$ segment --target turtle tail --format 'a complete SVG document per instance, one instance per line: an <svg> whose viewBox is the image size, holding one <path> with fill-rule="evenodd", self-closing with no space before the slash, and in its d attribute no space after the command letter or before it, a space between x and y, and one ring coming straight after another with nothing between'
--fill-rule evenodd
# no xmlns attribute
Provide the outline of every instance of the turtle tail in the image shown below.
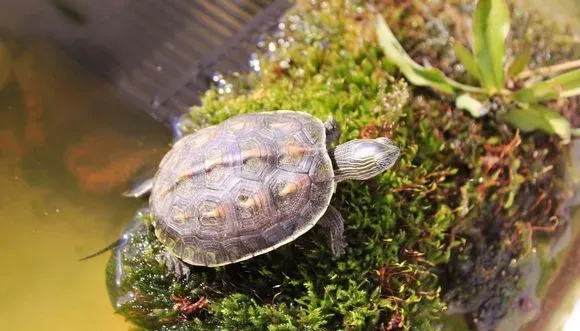
<svg viewBox="0 0 580 331"><path fill-rule="evenodd" d="M105 247L87 256L80 258L79 261L84 261L93 258L102 254L110 250L115 249L121 245L123 241L123 239L121 238L112 243Z"/></svg>

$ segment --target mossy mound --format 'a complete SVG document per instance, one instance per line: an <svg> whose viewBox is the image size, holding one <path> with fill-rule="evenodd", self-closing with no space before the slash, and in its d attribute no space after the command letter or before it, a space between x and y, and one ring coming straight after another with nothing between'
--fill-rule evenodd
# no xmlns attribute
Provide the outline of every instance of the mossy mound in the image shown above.
<svg viewBox="0 0 580 331"><path fill-rule="evenodd" d="M339 0L300 6L284 18L282 30L265 41L263 49L258 55L260 72L226 78L206 94L200 107L193 108L189 118L194 127L217 123L233 115L266 110L291 109L306 111L324 119L330 114L340 122L342 130L341 142L361 137L389 136L401 150L401 157L390 171L368 181L340 183L332 202L346 218L346 238L349 245L344 256L335 259L317 229L272 252L243 262L218 268L193 268L188 280L172 277L157 258L162 248L151 231L138 231L110 262L108 276L112 300L118 312L141 328L162 330L231 329L263 330L330 329L434 329L446 305L441 294L442 283L450 293L470 294L449 298L465 312L481 312L483 301L490 302L484 286L474 286L470 279L484 279L486 284L506 284L505 303L517 297L518 281L517 266L512 263L528 251L530 231L535 227L551 226L558 200L541 212L536 209L538 199L555 189L553 165L556 140L538 134L522 136L511 128L490 118L475 120L451 106L453 102L423 89L411 90L404 82L393 77L394 71L375 42L373 13L363 4L348 4ZM492 314L494 320L504 315L507 307L500 307ZM120 284L114 284L115 271L122 275ZM379 7L388 17L389 7ZM499 279L507 274L511 281Z"/></svg>

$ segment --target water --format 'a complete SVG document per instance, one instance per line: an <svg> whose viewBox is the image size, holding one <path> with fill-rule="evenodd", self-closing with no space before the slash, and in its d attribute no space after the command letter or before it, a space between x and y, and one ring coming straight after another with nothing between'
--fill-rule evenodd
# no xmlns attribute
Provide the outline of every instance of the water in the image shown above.
<svg viewBox="0 0 580 331"><path fill-rule="evenodd" d="M113 97L108 87L65 56L43 42L27 42L8 46L10 57L0 52L0 220L2 227L0 234L0 324L4 330L127 330L129 326L121 316L115 315L107 295L104 276L108 253L83 262L77 260L114 241L121 230L132 218L141 201L120 198L129 180L145 166L156 164L167 149L170 133L146 115ZM5 84L1 78L7 67L10 71Z"/></svg>

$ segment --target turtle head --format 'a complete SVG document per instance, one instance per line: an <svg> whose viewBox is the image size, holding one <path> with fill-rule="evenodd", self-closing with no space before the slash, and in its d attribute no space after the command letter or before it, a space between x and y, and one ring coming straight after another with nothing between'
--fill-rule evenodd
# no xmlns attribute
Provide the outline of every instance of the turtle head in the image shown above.
<svg viewBox="0 0 580 331"><path fill-rule="evenodd" d="M336 147L333 154L335 167L334 171L336 181L340 181L348 179L365 180L378 175L393 166L400 154L400 149L393 144L388 138L381 137L374 139L360 139L349 141Z"/></svg>

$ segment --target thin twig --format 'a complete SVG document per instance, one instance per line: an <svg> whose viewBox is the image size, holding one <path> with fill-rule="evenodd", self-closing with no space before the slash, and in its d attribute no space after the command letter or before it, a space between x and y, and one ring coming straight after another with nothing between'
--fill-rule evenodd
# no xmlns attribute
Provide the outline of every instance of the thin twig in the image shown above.
<svg viewBox="0 0 580 331"><path fill-rule="evenodd" d="M543 67L531 70L526 70L516 76L516 80L524 80L533 76L540 75L546 75L559 72L573 69L580 68L580 60L576 60L563 63L550 66Z"/></svg>

